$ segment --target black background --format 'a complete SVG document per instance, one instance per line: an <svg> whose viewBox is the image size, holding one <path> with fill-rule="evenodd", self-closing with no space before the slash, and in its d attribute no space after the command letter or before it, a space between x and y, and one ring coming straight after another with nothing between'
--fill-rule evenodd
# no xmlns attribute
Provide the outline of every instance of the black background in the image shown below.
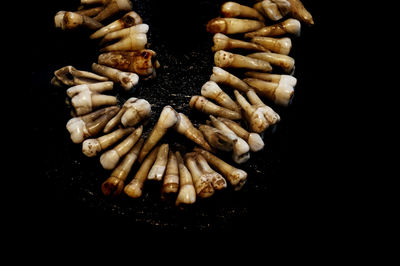
<svg viewBox="0 0 400 266"><path fill-rule="evenodd" d="M36 181L40 188L36 196L39 201L29 205L35 219L46 225L91 226L115 221L129 226L129 230L183 231L236 231L240 230L271 231L282 225L289 230L316 226L326 219L326 210L329 206L325 196L329 188L329 173L335 170L325 165L331 147L332 137L327 137L327 95L332 91L324 70L327 59L326 48L329 42L323 31L326 19L321 1L302 1L313 16L316 25L309 27L303 24L300 38L292 38L293 47L290 55L296 59L296 71L294 75L298 80L292 105L286 109L271 105L281 116L281 121L274 132L268 131L265 137L266 147L264 151L252 154L250 161L240 166L249 173L248 182L240 192L228 190L218 193L208 200L200 200L194 205L182 210L175 208L172 202L163 202L159 199L160 184L146 182L143 196L136 200L124 196L114 199L104 197L100 189L101 184L111 173L101 168L98 158L86 158L81 151L81 146L71 143L65 124L70 118L70 109L65 103L65 90L49 85L54 71L68 64L82 70L89 70L92 63L97 61L99 43L89 39L90 31L80 29L73 31L62 31L54 27L54 16L58 10L76 10L80 1L52 1L38 8L35 16L38 27L37 37L39 41L33 43L31 54L32 58L32 85L28 93L33 115L41 118L33 125L34 149L39 151ZM188 103L191 95L199 94L201 86L209 79L213 63L212 44L212 35L205 31L207 21L219 15L219 8L224 1L192 1L188 2L147 0L133 2L134 9L150 27L148 35L149 47L157 52L161 66L154 80L140 81L134 93L129 94L116 87L115 91L121 102L132 96L146 99L152 104L153 116L145 129L146 133L153 127L163 106L169 104L179 111L188 114L196 124L205 121L205 116L189 110ZM191 149L193 144L170 131L162 141L172 143L175 149L186 151ZM244 5L253 1L241 1ZM128 180L134 175L130 173Z"/></svg>

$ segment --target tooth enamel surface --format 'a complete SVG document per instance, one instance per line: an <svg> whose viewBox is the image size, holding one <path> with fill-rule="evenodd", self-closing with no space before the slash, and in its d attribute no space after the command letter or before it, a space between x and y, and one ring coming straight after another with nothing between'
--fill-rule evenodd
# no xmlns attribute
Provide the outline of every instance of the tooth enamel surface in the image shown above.
<svg viewBox="0 0 400 266"><path fill-rule="evenodd" d="M85 140L82 145L82 150L85 155L89 157L93 157L97 155L97 152L101 151L101 147L99 143L96 139L87 139L89 140Z"/></svg>

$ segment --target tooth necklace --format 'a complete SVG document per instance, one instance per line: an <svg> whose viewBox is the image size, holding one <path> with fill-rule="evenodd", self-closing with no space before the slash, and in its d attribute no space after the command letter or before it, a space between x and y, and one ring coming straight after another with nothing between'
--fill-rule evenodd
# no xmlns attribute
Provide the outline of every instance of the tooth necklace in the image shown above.
<svg viewBox="0 0 400 266"><path fill-rule="evenodd" d="M136 12L132 11L132 3L128 0L80 0L84 8L74 12L60 11L55 16L55 26L65 30L81 27L92 30L91 39L102 39L98 62L92 64L92 72L79 70L69 65L56 71L52 80L54 86L65 87L75 116L66 123L72 142L82 145L83 154L89 157L98 157L102 168L113 171L100 187L105 196L117 196L121 193L135 199L142 195L146 179L162 182L161 199L174 199L176 205L193 204L198 198L208 198L218 191L230 187L239 191L247 181L247 172L232 165L239 165L249 160L251 154L264 149L263 133L280 121L280 117L266 102L279 106L288 106L292 100L297 79L291 75L294 71L294 59L289 56L292 45L289 35L300 35L301 22L310 25L314 24L312 17L299 0L283 0L259 1L252 7L233 2L227 2L221 6L222 17L211 19L205 29L213 35L214 66L210 78L200 89L200 95L192 95L189 104L190 108L208 115L209 121L196 127L184 113L179 113L168 105L163 108L153 129L149 129L148 137L144 138L145 123L151 115L151 105L147 100L132 97L119 105L116 96L102 94L117 85L128 91L132 91L141 79L154 78L160 64L156 58L156 52L146 48L149 27ZM186 137L194 143L193 151L183 154L174 147L161 141L168 130ZM231 153L232 162L224 161L217 156L219 152ZM125 14L118 19L104 26L103 22L111 19L119 14ZM131 172L134 163L139 164L137 172ZM238 74L229 69L243 71ZM277 73L270 73L277 68Z"/></svg>

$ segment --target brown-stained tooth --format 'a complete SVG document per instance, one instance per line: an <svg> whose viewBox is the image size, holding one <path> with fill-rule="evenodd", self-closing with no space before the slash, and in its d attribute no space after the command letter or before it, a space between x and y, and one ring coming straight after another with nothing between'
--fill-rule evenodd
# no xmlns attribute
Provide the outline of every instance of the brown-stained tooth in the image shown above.
<svg viewBox="0 0 400 266"><path fill-rule="evenodd" d="M225 178L211 168L204 157L200 154L196 154L196 160L203 174L207 175L207 177L211 182L212 185L215 190L221 190L227 187L227 184Z"/></svg>
<svg viewBox="0 0 400 266"><path fill-rule="evenodd" d="M89 17L93 17L100 13L104 8L103 6L94 7L92 8L84 9L84 6L80 6L77 11L74 12L77 13L81 15L84 15Z"/></svg>
<svg viewBox="0 0 400 266"><path fill-rule="evenodd" d="M213 103L202 96L194 95L196 96L192 96L190 102L189 101L190 108L195 109L199 111L209 115L209 114L217 116L225 117L230 119L235 120L241 119L241 113L222 107Z"/></svg>
<svg viewBox="0 0 400 266"><path fill-rule="evenodd" d="M226 85L230 87L238 90L245 93L246 92L250 89L250 86L246 83L237 77L225 70L219 67L214 66L212 72L213 70L213 74L210 76L210 80L216 82L216 83Z"/></svg>
<svg viewBox="0 0 400 266"><path fill-rule="evenodd" d="M92 66L92 70L97 73L102 75L119 84L127 91L128 91L133 88L137 83L138 85L139 77L136 73L126 72L113 68L93 63Z"/></svg>
<svg viewBox="0 0 400 266"><path fill-rule="evenodd" d="M179 173L179 182L180 186L178 195L176 200L175 205L178 206L181 204L193 204L196 200L196 192L193 183L192 177L190 172L185 165L182 157L178 150L176 153L175 153L178 165Z"/></svg>
<svg viewBox="0 0 400 266"><path fill-rule="evenodd" d="M289 33L298 36L300 35L301 27L300 23L297 19L293 19L291 18L276 24L267 26L253 32L249 32L244 35L245 38L252 38L257 36L266 37L270 37L283 35Z"/></svg>
<svg viewBox="0 0 400 266"><path fill-rule="evenodd" d="M214 127L207 125L201 125L200 124L199 129L203 134L209 144L216 149L229 152L233 150L234 143L233 140L220 130Z"/></svg>
<svg viewBox="0 0 400 266"><path fill-rule="evenodd" d="M291 7L290 8L290 14L295 18L309 25L313 25L314 23L312 16L310 13L304 6L300 0L288 0L286 1L290 2Z"/></svg>
<svg viewBox="0 0 400 266"><path fill-rule="evenodd" d="M110 0L104 3L105 7L94 19L98 21L102 21L120 12L129 11L133 10L132 9L132 4L130 0Z"/></svg>
<svg viewBox="0 0 400 266"><path fill-rule="evenodd" d="M63 11L59 11L56 15L54 19L56 28L57 27L59 27L63 30L69 30L81 27L93 30L96 30L104 26L100 22L88 16L83 15L73 12Z"/></svg>
<svg viewBox="0 0 400 266"><path fill-rule="evenodd" d="M178 192L179 186L179 175L178 162L175 153L169 151L168 160L166 168L166 170L161 191L161 197L162 199L166 199L169 195L173 195Z"/></svg>
<svg viewBox="0 0 400 266"><path fill-rule="evenodd" d="M223 91L218 85L216 82L212 81L208 81L202 86L201 91L201 95L208 98L213 100L223 107L240 113L241 110L239 105L234 101L232 100L230 96Z"/></svg>
<svg viewBox="0 0 400 266"><path fill-rule="evenodd" d="M224 51L225 50L220 50L215 53L214 58L214 62L217 67L226 68L242 68L267 72L271 71L272 69L271 65L266 61L249 57Z"/></svg>
<svg viewBox="0 0 400 266"><path fill-rule="evenodd" d="M275 66L277 66L287 73L291 74L294 72L295 66L295 60L291 57L290 56L276 53L268 52L261 52L259 53L255 53L247 55L249 57L258 59L266 61Z"/></svg>
<svg viewBox="0 0 400 266"><path fill-rule="evenodd" d="M261 45L270 51L285 55L289 55L292 46L291 39L286 37L282 38L278 38L266 37L256 36L251 39L251 42Z"/></svg>
<svg viewBox="0 0 400 266"><path fill-rule="evenodd" d="M213 195L214 193L214 189L210 179L209 175L203 173L203 172L198 165L196 159L196 153L187 153L185 156L185 164L189 170L191 174L196 192L197 196L201 197L202 198L207 198Z"/></svg>
<svg viewBox="0 0 400 266"><path fill-rule="evenodd" d="M213 45L212 50L213 52L221 50L243 49L247 50L262 51L264 52L268 50L267 49L260 45L253 43L231 38L221 33L216 33L213 37L214 47Z"/></svg>
<svg viewBox="0 0 400 266"><path fill-rule="evenodd" d="M264 26L265 26L263 22L256 20L243 19L231 18L215 18L211 20L208 23L206 28L208 32L213 33L236 34L240 33L244 33L257 30Z"/></svg>
<svg viewBox="0 0 400 266"><path fill-rule="evenodd" d="M54 77L51 84L70 86L95 83L105 81L109 80L107 79L109 78L103 76L97 75L93 73L86 71L77 70L75 67L71 66L66 66L59 69L54 72Z"/></svg>
<svg viewBox="0 0 400 266"><path fill-rule="evenodd" d="M239 4L235 2L225 2L221 7L221 12L224 17L238 17L251 18L259 20L263 22L264 22L264 18L256 9L243 5Z"/></svg>

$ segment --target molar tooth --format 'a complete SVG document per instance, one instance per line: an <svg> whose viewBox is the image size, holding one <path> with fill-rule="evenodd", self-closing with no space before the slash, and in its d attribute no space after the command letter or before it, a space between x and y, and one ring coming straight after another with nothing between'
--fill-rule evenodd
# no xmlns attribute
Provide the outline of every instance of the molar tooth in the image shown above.
<svg viewBox="0 0 400 266"><path fill-rule="evenodd" d="M55 19L55 26L57 27L61 27L62 30L67 30L74 29L78 27L82 27L87 28L92 30L96 30L104 26L98 21L88 16L82 15L78 13L74 12L65 11L61 11L56 14Z"/></svg>
<svg viewBox="0 0 400 266"><path fill-rule="evenodd" d="M233 138L228 137L225 133L218 129L214 127L207 125L201 125L200 124L199 129L203 134L206 139L211 146L219 150L225 151L229 152L232 151L234 143L232 139Z"/></svg>

